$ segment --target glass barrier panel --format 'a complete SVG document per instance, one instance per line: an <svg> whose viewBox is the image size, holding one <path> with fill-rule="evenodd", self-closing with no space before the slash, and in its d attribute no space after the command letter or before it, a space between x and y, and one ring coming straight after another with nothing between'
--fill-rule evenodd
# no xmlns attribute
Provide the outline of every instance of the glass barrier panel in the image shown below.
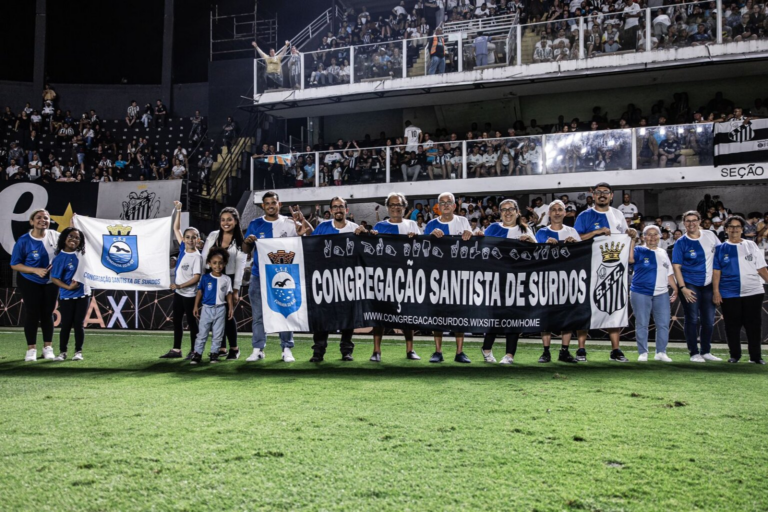
<svg viewBox="0 0 768 512"><path fill-rule="evenodd" d="M640 8L638 4L633 3L631 7L627 7L623 12L610 13L604 14L602 12L585 19L585 56L590 58L613 54L616 55L635 52L644 50L645 46L644 33L646 10Z"/></svg>
<svg viewBox="0 0 768 512"><path fill-rule="evenodd" d="M579 40L577 19L567 19L526 25L521 27L522 32L521 46L522 64L528 64L576 59L578 55Z"/></svg>
<svg viewBox="0 0 768 512"><path fill-rule="evenodd" d="M700 3L679 4L650 9L651 25L651 49L664 49L705 45L715 43L717 39L717 14L716 9L709 9L709 2L698 2Z"/></svg>
<svg viewBox="0 0 768 512"><path fill-rule="evenodd" d="M403 61L401 41L391 43L380 43L356 46L354 48L354 63L353 70L356 83L360 82L401 78Z"/></svg>
<svg viewBox="0 0 768 512"><path fill-rule="evenodd" d="M461 153L461 142L440 142L429 141L420 145L398 145L390 146L390 181L395 182L458 179L462 177L462 169L463 159Z"/></svg>
<svg viewBox="0 0 768 512"><path fill-rule="evenodd" d="M626 170L632 168L632 157L631 152L632 138L631 129L618 130L596 131L565 133L548 135L545 150L548 174L616 170Z"/></svg>
<svg viewBox="0 0 768 512"><path fill-rule="evenodd" d="M505 176L512 176L535 175L543 174L543 152L541 136L534 136L507 138L488 136L484 133L480 138L467 141L467 178L474 178Z"/></svg>
<svg viewBox="0 0 768 512"><path fill-rule="evenodd" d="M637 168L689 167L713 164L713 126L710 122L697 124L636 128Z"/></svg>
<svg viewBox="0 0 768 512"><path fill-rule="evenodd" d="M267 90L266 63L264 59L258 58L260 59L255 59L255 89L254 94L262 94Z"/></svg>
<svg viewBox="0 0 768 512"><path fill-rule="evenodd" d="M497 35L485 36L475 35L463 41L463 71L469 71L479 68L494 67L510 65L514 65L516 54L515 46L516 40L508 37L505 33L505 35Z"/></svg>
<svg viewBox="0 0 768 512"><path fill-rule="evenodd" d="M294 83L298 89L299 81L300 69L294 66L300 66L299 56L294 57L284 56L280 60L274 59L256 59L257 64L257 76L256 93L260 94L272 90L286 89L291 88ZM296 75L292 74L294 68Z"/></svg>
<svg viewBox="0 0 768 512"><path fill-rule="evenodd" d="M333 47L324 51L308 52L303 54L304 62L305 88L310 88L330 86L348 83L350 79L349 48L337 48Z"/></svg>
<svg viewBox="0 0 768 512"><path fill-rule="evenodd" d="M406 55L407 77L431 75L436 74L452 73L458 71L458 41L451 41L445 34L442 38L443 57L439 57L440 50L438 44L436 52L432 53L431 48L434 37L412 38L407 40L406 45Z"/></svg>

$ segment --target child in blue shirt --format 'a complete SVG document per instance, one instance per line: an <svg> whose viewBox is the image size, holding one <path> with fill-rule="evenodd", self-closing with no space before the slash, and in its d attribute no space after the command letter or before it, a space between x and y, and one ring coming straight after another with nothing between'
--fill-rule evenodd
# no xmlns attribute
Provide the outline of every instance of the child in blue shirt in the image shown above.
<svg viewBox="0 0 768 512"><path fill-rule="evenodd" d="M67 227L60 235L51 269L51 281L59 287L58 307L61 316L60 331L60 354L53 360L64 361L67 357L67 351L70 334L73 327L75 332L75 353L72 360L76 361L83 360L82 350L84 341L84 322L88 309L91 292L89 287L85 284L77 282L74 278L80 264L79 255L83 255L85 251L85 238L82 232L77 228Z"/></svg>
<svg viewBox="0 0 768 512"><path fill-rule="evenodd" d="M199 331L191 364L197 364L201 362L203 353L209 332L212 332L212 343L210 355L210 363L217 363L219 359L219 350L224 334L225 324L229 310L228 319L232 318L234 313L233 300L232 301L233 291L231 279L224 273L229 257L228 250L218 247L214 247L209 252L205 263L210 267L211 273L202 276L198 284L193 313L198 320L198 327ZM202 302L202 311L200 307Z"/></svg>

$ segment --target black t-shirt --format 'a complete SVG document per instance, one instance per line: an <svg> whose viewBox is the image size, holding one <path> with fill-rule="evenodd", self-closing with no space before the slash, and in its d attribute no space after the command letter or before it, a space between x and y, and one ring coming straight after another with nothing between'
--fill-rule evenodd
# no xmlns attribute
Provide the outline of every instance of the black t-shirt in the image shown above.
<svg viewBox="0 0 768 512"><path fill-rule="evenodd" d="M166 114L167 113L166 108L164 104L160 104L160 105L155 107L155 114L160 115Z"/></svg>

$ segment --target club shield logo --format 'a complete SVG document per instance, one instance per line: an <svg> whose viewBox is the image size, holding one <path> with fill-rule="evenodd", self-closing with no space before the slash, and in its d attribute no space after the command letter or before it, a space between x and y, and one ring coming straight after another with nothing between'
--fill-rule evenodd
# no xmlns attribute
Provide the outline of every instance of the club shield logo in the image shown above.
<svg viewBox="0 0 768 512"><path fill-rule="evenodd" d="M138 268L139 264L138 244L136 235L130 235L132 228L131 226L116 225L114 226L107 226L110 235L102 235L103 239L103 245L101 263L107 268L118 274L134 271Z"/></svg>
<svg viewBox="0 0 768 512"><path fill-rule="evenodd" d="M286 318L300 309L302 304L302 287L299 265L292 263L296 253L281 250L274 253L269 253L268 257L274 263L265 265L265 277L267 281L267 304L271 310L282 315Z"/></svg>

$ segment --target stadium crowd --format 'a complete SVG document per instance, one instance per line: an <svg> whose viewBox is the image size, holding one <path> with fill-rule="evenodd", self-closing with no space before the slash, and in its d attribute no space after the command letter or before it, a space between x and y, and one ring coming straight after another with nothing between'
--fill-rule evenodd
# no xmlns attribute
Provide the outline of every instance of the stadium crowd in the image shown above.
<svg viewBox="0 0 768 512"><path fill-rule="evenodd" d="M79 116L59 106L59 96L53 88L46 84L40 109L28 102L16 112L11 106L6 106L0 117L7 146L0 147L0 179L17 182L38 180L42 183L61 182L103 182L135 180L187 179L191 170L198 171L204 180L213 165L212 147L205 147L206 151L197 151L196 162L189 162L193 151L202 144L207 130L206 120L198 111L188 119L174 119L160 99L141 107L134 100L127 106L124 120L105 120L92 108ZM223 128L225 134L224 143L228 144L234 137L235 123L230 118ZM173 140L175 147L169 145L168 139Z"/></svg>
<svg viewBox="0 0 768 512"><path fill-rule="evenodd" d="M731 363L738 363L742 356L740 334L742 327L746 330L750 362L764 364L761 353L761 321L764 282L768 282L765 254L768 237L768 213L733 214L723 203L708 195L695 208L681 213L677 222L657 218L645 219L627 193L618 208L613 208L613 188L605 182L590 188L586 203L578 206L565 195L546 204L537 196L529 206L521 207L516 200L507 197L463 198L448 192L439 194L433 207L418 201L412 208L402 193L392 193L383 201L388 214L371 227L351 220L345 198L334 197L324 213L318 205L308 220L299 207L289 207L289 216L282 216L278 192L268 191L261 197L264 215L253 220L243 232L238 211L227 207L219 213L220 228L203 237L195 227L180 231L181 203L177 202L174 229L180 252L172 267L174 345L162 358L181 359L185 316L192 347L186 358L193 364L201 363L209 333L213 335L209 361L240 358L233 312L242 286L247 283L252 313L252 352L247 361L254 362L265 358L266 338L262 313L261 277L255 256L256 238L352 233L363 236L384 233L399 235L459 236L466 241L474 237L498 237L534 243L566 244L618 233L630 235L629 263L634 266L629 295L635 316L638 362L649 360L648 335L651 315L656 327L655 361L672 361L666 353L670 320L670 304L680 294L685 314L685 335L692 362L721 361L710 352L716 304L722 307ZM61 233L50 229L50 216L46 210L36 210L30 217L30 232L22 236L15 245L10 266L20 274L19 287L25 304L26 361L37 360L37 330L42 326L44 359L66 360L70 331L75 330L75 360L81 360L84 337L83 325L91 290L74 279L80 262L76 254L85 251L84 234L72 226ZM587 361L586 342L588 331L578 330L578 351L570 353L571 332L563 331L558 360L569 363ZM323 362L327 349L329 332L315 332L311 362ZM58 299L62 318L59 356L53 355L53 312ZM353 361L353 328L341 330L341 360ZM505 355L499 364L513 364L520 333L506 334ZM281 360L293 363L293 333L280 332ZM609 328L612 361L629 361L619 347L620 328ZM486 363L496 363L492 350L495 334L485 334L481 356ZM370 361L380 363L383 328L373 330L374 351ZM443 363L442 331L434 331L435 350L429 361ZM457 346L455 362L471 363L463 349L464 333L455 332ZM405 327L406 358L420 360L413 348L413 330ZM552 332L542 332L544 351L538 362L549 363Z"/></svg>
<svg viewBox="0 0 768 512"><path fill-rule="evenodd" d="M543 158L546 151L546 173L560 173L632 169L632 133L627 128L641 128L636 131L637 164L644 167L666 167L692 165L712 165L713 133L711 123L736 119L768 117L767 99L755 98L750 109L743 109L719 92L705 104L697 107L690 104L687 92L675 93L670 104L661 99L645 111L631 103L619 115L612 117L598 106L592 108L593 116L586 121L561 115L555 123L541 125L533 118L527 126L520 119L508 128L500 128L486 122L482 128L473 122L467 131L440 129L431 134L407 121L402 136L389 137L383 131L376 140L368 134L356 140L347 141L340 139L328 146L323 142L305 148L283 161L275 160L276 148L267 144L256 154L256 189L307 187L315 186L316 174L319 186L385 182L388 149L391 181L411 181L461 177L463 164L462 141L467 143L467 177L535 175L544 172ZM545 148L542 137L545 133L548 137Z"/></svg>

